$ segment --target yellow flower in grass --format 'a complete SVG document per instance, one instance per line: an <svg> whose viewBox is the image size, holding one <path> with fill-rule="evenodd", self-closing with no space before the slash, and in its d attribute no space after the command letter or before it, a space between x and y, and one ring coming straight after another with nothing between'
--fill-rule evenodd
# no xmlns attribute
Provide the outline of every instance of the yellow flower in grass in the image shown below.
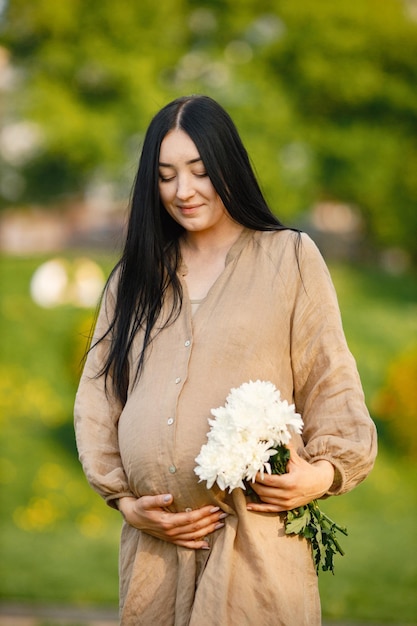
<svg viewBox="0 0 417 626"><path fill-rule="evenodd" d="M14 513L13 518L17 526L23 530L28 531L35 531L40 532L52 529L60 518L62 514L59 508L51 499L43 497L32 497L27 506L21 506L16 509Z"/></svg>
<svg viewBox="0 0 417 626"><path fill-rule="evenodd" d="M104 533L106 525L103 521L102 516L98 513L93 510L91 510L84 513L80 514L77 518L76 522L81 534L87 537L93 538L102 536Z"/></svg>

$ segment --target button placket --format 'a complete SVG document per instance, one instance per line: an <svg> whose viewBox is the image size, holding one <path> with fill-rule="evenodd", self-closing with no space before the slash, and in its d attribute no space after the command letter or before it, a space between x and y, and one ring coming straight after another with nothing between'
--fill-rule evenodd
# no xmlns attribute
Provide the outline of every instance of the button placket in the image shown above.
<svg viewBox="0 0 417 626"><path fill-rule="evenodd" d="M175 404L171 409L171 415L166 418L166 425L173 428L172 429L169 436L171 440L171 458L173 461L176 457L175 433L177 402L182 390L182 387L187 377L188 365L191 352L189 351L192 344L192 328L188 328L185 332L182 338L183 346L186 350L180 350L178 354L178 360L177 365L180 375L176 376L173 381L177 387ZM173 476L177 473L177 466L172 462L167 468L169 473Z"/></svg>

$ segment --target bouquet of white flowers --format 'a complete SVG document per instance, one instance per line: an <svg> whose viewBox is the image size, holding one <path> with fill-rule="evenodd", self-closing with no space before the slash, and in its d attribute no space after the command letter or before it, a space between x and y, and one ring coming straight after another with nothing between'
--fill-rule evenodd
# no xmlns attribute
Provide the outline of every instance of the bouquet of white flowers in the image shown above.
<svg viewBox="0 0 417 626"><path fill-rule="evenodd" d="M254 482L257 473L284 474L291 453L287 447L293 433L302 433L303 419L286 400L281 400L280 393L272 383L259 381L244 383L238 388L232 389L226 400L225 406L210 410L215 419L209 419L210 429L207 443L203 445L197 458L195 472L201 481L206 480L208 490L216 482L222 490L239 488L246 489L247 483ZM311 541L316 572L321 567L323 571L329 570L334 573L333 557L336 552L344 554L335 536L337 530L347 535L347 531L328 518L320 509L316 500L308 504L286 512L285 534L299 534Z"/></svg>

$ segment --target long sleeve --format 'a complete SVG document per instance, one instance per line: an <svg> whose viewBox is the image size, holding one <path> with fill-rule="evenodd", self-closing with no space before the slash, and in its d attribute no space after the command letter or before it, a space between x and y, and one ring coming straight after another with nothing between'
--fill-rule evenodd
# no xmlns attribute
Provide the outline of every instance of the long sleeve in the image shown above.
<svg viewBox="0 0 417 626"><path fill-rule="evenodd" d="M114 304L114 297L110 285L106 290L97 321L91 348L88 354L75 399L74 418L76 440L80 460L89 483L107 502L110 506L115 507L115 501L122 496L132 496L121 460L118 441L118 421L123 408L120 402L115 398L110 383L105 390L104 376L97 376L103 366L109 341L105 339L95 345L95 341L106 333L112 315Z"/></svg>
<svg viewBox="0 0 417 626"><path fill-rule="evenodd" d="M311 462L321 459L328 459L336 467L335 480L329 492L333 495L347 492L364 479L373 467L377 449L375 426L368 413L355 361L347 346L336 295L328 270L314 243L304 235L300 249L300 281L293 314L292 327L292 365L293 369L295 402L304 419L303 437L305 444L304 457Z"/></svg>

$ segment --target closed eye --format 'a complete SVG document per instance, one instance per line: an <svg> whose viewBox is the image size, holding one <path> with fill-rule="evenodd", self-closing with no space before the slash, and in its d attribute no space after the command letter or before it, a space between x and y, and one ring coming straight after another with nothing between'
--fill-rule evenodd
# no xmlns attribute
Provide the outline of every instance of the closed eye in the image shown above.
<svg viewBox="0 0 417 626"><path fill-rule="evenodd" d="M164 176L161 174L159 174L159 178L161 182L169 182L175 179L175 177L174 175L170 176ZM201 173L194 173L194 175L198 178L204 178L208 176L207 172L203 172Z"/></svg>
<svg viewBox="0 0 417 626"><path fill-rule="evenodd" d="M160 174L159 173L159 178L161 182L169 182L173 180L174 180L175 176L163 176Z"/></svg>

